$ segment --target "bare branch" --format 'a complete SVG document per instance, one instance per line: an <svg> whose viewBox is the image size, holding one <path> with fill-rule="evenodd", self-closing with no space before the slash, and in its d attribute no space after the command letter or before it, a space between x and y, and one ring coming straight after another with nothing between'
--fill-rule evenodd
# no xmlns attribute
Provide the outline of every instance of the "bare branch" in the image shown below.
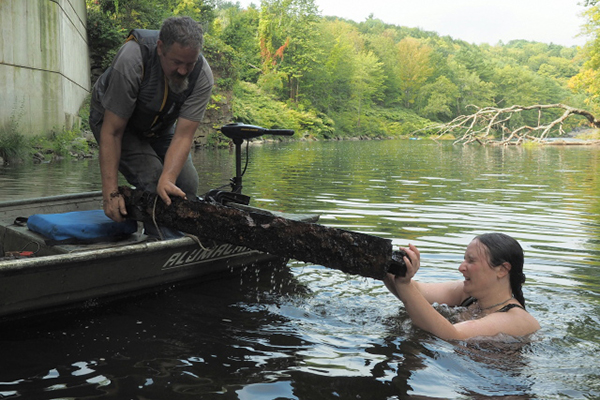
<svg viewBox="0 0 600 400"><path fill-rule="evenodd" d="M514 144L521 144L527 140L539 142L544 142L553 131L561 135L565 133L563 127L564 121L572 115L584 116L592 127L600 128L600 121L589 111L572 107L564 104L558 103L526 106L514 105L506 108L488 107L481 108L473 105L467 106L477 109L473 114L461 115L447 123L429 126L414 132L413 134L423 131L434 131L436 140L447 134L459 132L463 135L453 143L461 143L465 145L473 142L477 142L483 145L490 143L503 145ZM538 110L537 126L524 125L513 128L508 127L509 123L514 115L528 110ZM543 112L555 109L560 109L564 110L561 116L546 124L543 123ZM503 136L502 140L494 140L493 132L501 132Z"/></svg>

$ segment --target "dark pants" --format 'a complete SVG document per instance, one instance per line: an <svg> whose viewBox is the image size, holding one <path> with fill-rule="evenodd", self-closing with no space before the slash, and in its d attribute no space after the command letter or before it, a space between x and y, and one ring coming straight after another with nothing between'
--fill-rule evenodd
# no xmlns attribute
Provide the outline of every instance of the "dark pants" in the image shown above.
<svg viewBox="0 0 600 400"><path fill-rule="evenodd" d="M156 138L143 138L128 130L125 131L122 141L122 146L119 170L130 184L140 189L155 193L157 184L163 170L163 165L165 156L174 134L174 126L169 132ZM176 185L185 192L189 200L196 198L198 187L198 175L191 158L191 153L187 159L180 174L177 179ZM104 115L93 109L90 112L90 126L98 144L100 140L100 133Z"/></svg>

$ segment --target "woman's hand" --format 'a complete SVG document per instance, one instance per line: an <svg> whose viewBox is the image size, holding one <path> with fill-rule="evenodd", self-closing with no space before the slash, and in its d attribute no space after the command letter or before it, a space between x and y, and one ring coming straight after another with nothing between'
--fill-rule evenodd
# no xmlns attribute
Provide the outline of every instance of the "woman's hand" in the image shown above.
<svg viewBox="0 0 600 400"><path fill-rule="evenodd" d="M403 258L407 268L405 276L399 276L389 273L387 273L383 280L385 285L390 292L400 299L401 299L400 295L401 287L411 283L412 279L420 267L420 253L416 246L409 244L409 248L400 248L405 251L407 255Z"/></svg>
<svg viewBox="0 0 600 400"><path fill-rule="evenodd" d="M394 279L400 283L409 283L414 276L417 272L420 266L420 253L418 249L413 244L409 244L409 248L400 248L405 251L407 255L403 258L407 268L406 273L404 277L399 276Z"/></svg>

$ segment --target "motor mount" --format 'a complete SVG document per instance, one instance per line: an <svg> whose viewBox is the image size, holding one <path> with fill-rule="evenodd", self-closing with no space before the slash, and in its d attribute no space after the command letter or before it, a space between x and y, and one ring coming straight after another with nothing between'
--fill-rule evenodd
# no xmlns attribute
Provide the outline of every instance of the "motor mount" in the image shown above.
<svg viewBox="0 0 600 400"><path fill-rule="evenodd" d="M265 135L293 136L295 130L283 129L268 129L258 126L239 123L231 123L221 127L220 130L223 134L232 140L235 146L236 168L236 176L231 179L231 191L222 191L215 189L208 192L205 197L206 198L219 203L232 202L248 205L251 197L242 194L242 182L241 155L241 146L244 140L247 140Z"/></svg>
<svg viewBox="0 0 600 400"><path fill-rule="evenodd" d="M236 140L246 140L262 136L267 134L270 135L291 136L294 134L294 130L284 129L268 129L258 126L239 123L231 123L221 127L220 130L224 135L234 140L234 144Z"/></svg>

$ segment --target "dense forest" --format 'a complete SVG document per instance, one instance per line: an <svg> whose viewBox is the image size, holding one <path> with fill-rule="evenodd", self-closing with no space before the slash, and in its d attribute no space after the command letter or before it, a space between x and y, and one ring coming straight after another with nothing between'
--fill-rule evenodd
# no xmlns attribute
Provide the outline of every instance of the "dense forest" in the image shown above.
<svg viewBox="0 0 600 400"><path fill-rule="evenodd" d="M583 31L591 40L582 48L519 40L504 43L475 45L430 31L388 24L371 17L360 23L321 15L313 0L262 0L259 5L242 8L239 4L217 0L87 0L89 40L95 76L108 66L131 28L159 29L162 19L171 15L189 15L201 23L205 31L204 53L215 74L216 85L208 112L220 112L224 123L235 121L270 127L294 128L301 136L314 138L375 137L394 137L428 133L424 127L450 121L458 116L474 112L476 107L546 104L561 103L595 112L599 111L600 80L598 76L600 65L600 12L594 0L587 0ZM520 113L511 120L510 124L536 124L541 115L536 111ZM575 117L564 122L566 131L586 124L586 119ZM561 110L550 110L540 118L556 119Z"/></svg>

